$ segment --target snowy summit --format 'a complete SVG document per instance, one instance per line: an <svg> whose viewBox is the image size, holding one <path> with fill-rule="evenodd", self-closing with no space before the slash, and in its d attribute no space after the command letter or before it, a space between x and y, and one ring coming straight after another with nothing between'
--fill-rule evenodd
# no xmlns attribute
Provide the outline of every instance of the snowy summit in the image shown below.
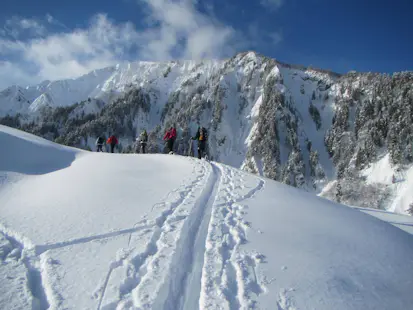
<svg viewBox="0 0 413 310"><path fill-rule="evenodd" d="M413 304L412 286L413 282L413 236L390 223L397 223L406 226L408 217L378 212L376 217L359 210L334 203L298 189L221 164L177 155L92 153L59 145L5 126L0 126L0 144L7 147L2 150L0 164L0 262L0 309L290 309L410 309Z"/></svg>

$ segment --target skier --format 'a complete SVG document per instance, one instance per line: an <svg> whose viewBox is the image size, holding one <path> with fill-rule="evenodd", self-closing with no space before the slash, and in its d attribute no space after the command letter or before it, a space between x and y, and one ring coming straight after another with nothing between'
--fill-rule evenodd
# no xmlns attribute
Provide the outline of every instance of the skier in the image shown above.
<svg viewBox="0 0 413 310"><path fill-rule="evenodd" d="M198 127L198 129L196 135L191 139L199 141L198 142L198 159L200 159L206 155L206 144L208 136L207 137L207 132L206 128L202 127Z"/></svg>
<svg viewBox="0 0 413 310"><path fill-rule="evenodd" d="M140 148L141 153L145 154L146 150L146 145L148 141L148 135L146 131L147 130L143 130L140 135L138 139L136 140L139 140Z"/></svg>
<svg viewBox="0 0 413 310"><path fill-rule="evenodd" d="M173 153L173 145L176 138L176 130L174 127L170 127L170 129L166 132L163 140L167 142L167 145L168 153Z"/></svg>
<svg viewBox="0 0 413 310"><path fill-rule="evenodd" d="M98 152L103 152L103 147L105 140L105 138L101 136L99 136L96 141L97 151Z"/></svg>
<svg viewBox="0 0 413 310"><path fill-rule="evenodd" d="M118 143L118 142L117 138L113 135L112 135L108 138L107 143L108 144L109 144L111 148L111 153L114 153L114 149L115 147Z"/></svg>

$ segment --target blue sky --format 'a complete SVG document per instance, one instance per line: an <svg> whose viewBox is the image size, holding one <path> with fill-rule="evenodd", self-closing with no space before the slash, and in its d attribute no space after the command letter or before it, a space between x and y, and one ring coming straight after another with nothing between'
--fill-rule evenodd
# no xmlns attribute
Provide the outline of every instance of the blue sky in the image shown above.
<svg viewBox="0 0 413 310"><path fill-rule="evenodd" d="M350 70L384 72L413 70L413 42L412 38L413 20L409 15L413 8L413 2L406 0L380 1L366 0L362 1L300 0L149 0L73 0L69 1L43 0L3 0L0 15L0 88L16 83L23 85L37 83L45 79L56 79L74 77L101 67L128 60L152 60L218 58L231 56L240 51L253 50L288 63L310 65L343 73Z"/></svg>

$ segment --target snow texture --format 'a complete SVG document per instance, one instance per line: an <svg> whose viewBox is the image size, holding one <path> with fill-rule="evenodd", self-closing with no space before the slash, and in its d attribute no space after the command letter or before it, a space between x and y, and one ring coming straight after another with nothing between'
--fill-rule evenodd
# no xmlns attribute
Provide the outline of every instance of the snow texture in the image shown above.
<svg viewBox="0 0 413 310"><path fill-rule="evenodd" d="M334 203L305 192L256 175L249 174L225 165L176 155L135 155L90 153L62 146L4 126L0 126L0 144L9 146L1 152L0 181L0 277L0 309L281 309L409 309L413 303L411 291L413 279L413 236L405 228L413 225L409 217L371 210L358 210Z"/></svg>

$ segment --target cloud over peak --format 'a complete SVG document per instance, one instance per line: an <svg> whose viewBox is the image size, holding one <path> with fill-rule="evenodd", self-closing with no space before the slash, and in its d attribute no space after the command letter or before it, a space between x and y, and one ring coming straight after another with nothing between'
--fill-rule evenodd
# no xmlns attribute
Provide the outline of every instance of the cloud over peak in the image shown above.
<svg viewBox="0 0 413 310"><path fill-rule="evenodd" d="M4 61L0 62L0 89L12 84L29 84L38 83L43 80L52 80L77 77L93 70L125 61L138 60L164 61L174 59L186 59L219 58L233 55L237 50L250 48L254 40L259 41L261 35L257 32L252 38L250 34L243 34L220 21L212 14L199 11L196 0L137 0L145 15L146 26L137 29L134 23L130 22L119 23L109 18L107 14L99 13L92 16L87 26L83 28L70 29L62 23L49 14L37 19L14 17L7 21L0 31L0 56ZM278 39L273 37L274 43Z"/></svg>

